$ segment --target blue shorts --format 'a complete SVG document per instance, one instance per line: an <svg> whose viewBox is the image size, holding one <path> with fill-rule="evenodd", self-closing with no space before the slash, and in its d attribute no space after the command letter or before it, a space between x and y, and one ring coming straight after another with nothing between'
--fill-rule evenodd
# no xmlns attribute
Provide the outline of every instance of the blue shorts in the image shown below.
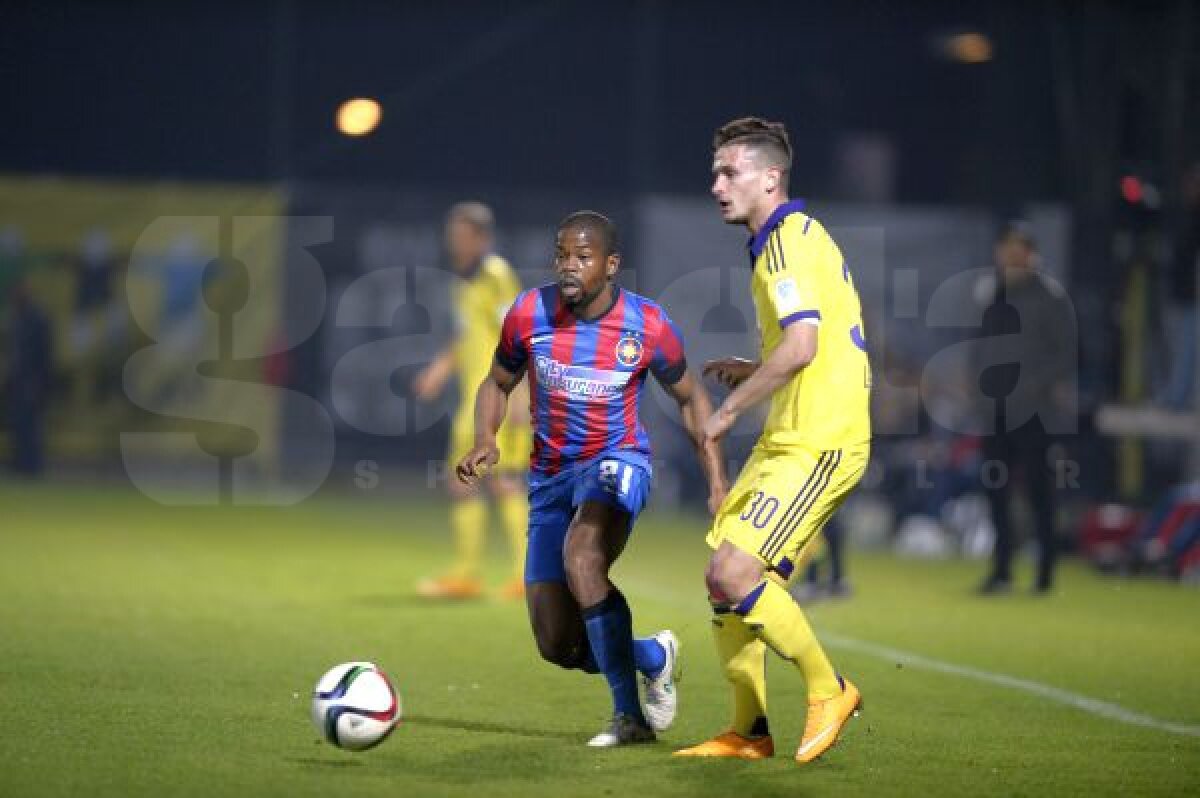
<svg viewBox="0 0 1200 798"><path fill-rule="evenodd" d="M648 500L651 480L649 471L642 466L620 459L603 456L543 482L531 486L529 494L529 528L524 580L527 584L542 581L566 582L563 553L566 534L578 506L587 501L599 502L620 508L628 514L630 529Z"/></svg>

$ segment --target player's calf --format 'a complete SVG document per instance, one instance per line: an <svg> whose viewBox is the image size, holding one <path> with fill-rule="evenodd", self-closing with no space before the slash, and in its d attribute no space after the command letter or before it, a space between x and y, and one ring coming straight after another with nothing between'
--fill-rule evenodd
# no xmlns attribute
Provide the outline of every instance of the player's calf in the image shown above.
<svg viewBox="0 0 1200 798"><path fill-rule="evenodd" d="M578 669L593 673L596 669L578 607L566 586L560 582L542 581L529 584L527 597L532 631L539 653L544 660L565 669Z"/></svg>
<svg viewBox="0 0 1200 798"><path fill-rule="evenodd" d="M543 660L566 669L578 669L581 663L581 659L578 645L569 645L559 639L547 639L540 637L536 637L538 651Z"/></svg>
<svg viewBox="0 0 1200 798"><path fill-rule="evenodd" d="M565 560L565 567L571 592L581 607L593 606L603 600L609 592L611 585L608 578L609 561L603 552L597 548L585 546L570 547Z"/></svg>

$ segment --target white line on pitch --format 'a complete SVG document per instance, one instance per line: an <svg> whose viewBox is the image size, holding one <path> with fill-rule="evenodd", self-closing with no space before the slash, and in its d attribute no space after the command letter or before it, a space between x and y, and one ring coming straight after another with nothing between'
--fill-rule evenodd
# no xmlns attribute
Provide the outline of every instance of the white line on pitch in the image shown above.
<svg viewBox="0 0 1200 798"><path fill-rule="evenodd" d="M832 647L867 655L908 666L957 676L1030 693L1091 714L1124 723L1186 736L1200 737L1200 726L1163 720L1113 704L1039 682L939 660L878 644L832 633L825 632L818 635L819 639ZM691 610L703 607L703 600L686 601L679 594L645 586L634 581L622 580L625 584L632 585L632 591L649 599Z"/></svg>
<svg viewBox="0 0 1200 798"><path fill-rule="evenodd" d="M1133 711L1119 705L1102 701L1038 682L980 669L942 661L882 645L830 633L822 633L819 639L833 647L869 655L908 666L959 676L1013 689L1020 690L1112 720L1187 736L1200 737L1200 726L1167 721Z"/></svg>

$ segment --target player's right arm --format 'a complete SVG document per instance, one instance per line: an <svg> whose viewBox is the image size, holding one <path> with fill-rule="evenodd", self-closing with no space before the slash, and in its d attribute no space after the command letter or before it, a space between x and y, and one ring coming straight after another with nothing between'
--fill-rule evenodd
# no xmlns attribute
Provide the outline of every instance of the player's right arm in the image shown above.
<svg viewBox="0 0 1200 798"><path fill-rule="evenodd" d="M705 371L733 390L705 425L705 434L717 439L731 429L739 416L749 408L768 399L811 363L817 354L818 330L824 304L816 274L837 251L819 226L810 236L794 227L785 238L785 230L774 232L776 247L769 251L776 254L757 264L753 279L761 285L768 301L773 318L759 320L764 324L778 324L782 332L780 341L761 363L728 358L706 367Z"/></svg>
<svg viewBox="0 0 1200 798"><path fill-rule="evenodd" d="M782 341L759 366L730 393L705 424L705 434L709 439L718 440L735 425L739 416L749 408L769 398L792 379L796 373L810 364L817 354L817 328L808 324L792 324L785 328Z"/></svg>
<svg viewBox="0 0 1200 798"><path fill-rule="evenodd" d="M499 451L496 445L496 436L506 416L510 395L521 381L528 362L528 352L524 338L530 320L527 311L523 311L524 294L517 298L506 314L502 324L500 336L491 370L480 385L476 394L475 409L475 442L472 448L457 465L456 472L460 481L468 485L477 480L499 461Z"/></svg>
<svg viewBox="0 0 1200 798"><path fill-rule="evenodd" d="M457 465L456 472L460 482L471 484L486 474L489 469L499 461L500 453L496 444L496 437L507 413L509 397L524 376L524 369L515 374L499 363L494 363L490 372L477 389L475 405L475 440L472 448Z"/></svg>

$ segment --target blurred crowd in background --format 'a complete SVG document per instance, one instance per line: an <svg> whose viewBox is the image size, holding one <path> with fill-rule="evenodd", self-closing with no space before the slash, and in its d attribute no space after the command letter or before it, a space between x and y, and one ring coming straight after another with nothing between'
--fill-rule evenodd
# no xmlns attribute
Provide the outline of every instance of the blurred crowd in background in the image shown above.
<svg viewBox="0 0 1200 798"><path fill-rule="evenodd" d="M1080 552L1105 568L1200 580L1200 429L1196 274L1200 266L1200 24L1192 3L916 3L902 11L870 2L813 10L775 1L746 7L744 15L775 21L750 38L722 33L729 11L719 3L616 2L601 16L583 4L313 4L281 0L245 8L184 3L153 11L139 4L8 4L0 13L6 52L20 65L6 90L25 120L0 149L0 367L1 454L17 477L131 482L151 496L185 486L230 501L249 500L262 485L355 490L396 473L393 489L437 489L451 413L471 385L424 404L413 399L411 379L453 335L441 225L446 208L463 198L488 202L497 217L496 244L529 286L547 279L556 222L581 206L608 213L622 230L623 284L664 302L685 333L690 361L756 349L742 232L722 227L708 195L711 130L731 116L753 113L788 123L797 153L791 188L838 239L860 285L875 372L873 464L862 491L839 516L837 537L921 556L993 556L984 590L1009 589L1013 555L1027 539L1040 553L1033 586L1049 588L1057 551ZM659 400L649 418L659 460L656 506L702 506L684 438ZM757 426L749 422L728 441L731 460L745 458ZM829 590L846 590L836 562Z"/></svg>

